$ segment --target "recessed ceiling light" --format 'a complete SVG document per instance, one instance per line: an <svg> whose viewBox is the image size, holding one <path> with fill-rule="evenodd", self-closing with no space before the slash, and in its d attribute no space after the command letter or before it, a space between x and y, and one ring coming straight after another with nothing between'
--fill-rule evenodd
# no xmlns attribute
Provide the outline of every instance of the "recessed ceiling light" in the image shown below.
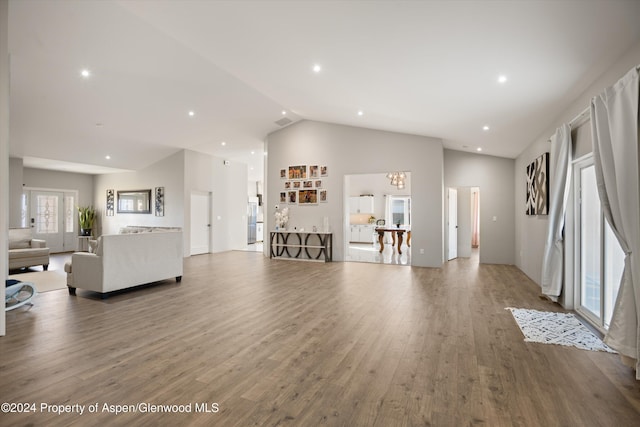
<svg viewBox="0 0 640 427"><path fill-rule="evenodd" d="M284 110L282 110L282 115L286 115L288 113Z"/></svg>
<svg viewBox="0 0 640 427"><path fill-rule="evenodd" d="M105 159L110 160L111 158L111 156L110 155L106 155L105 158Z"/></svg>
<svg viewBox="0 0 640 427"><path fill-rule="evenodd" d="M481 128L485 131L487 131L491 128L487 125L486 125Z"/></svg>
<svg viewBox="0 0 640 427"><path fill-rule="evenodd" d="M322 69L322 68L319 64L315 64L312 69L315 73L319 73Z"/></svg>
<svg viewBox="0 0 640 427"><path fill-rule="evenodd" d="M191 110L191 111L188 112L188 114L191 118L192 117L195 115L195 112Z"/></svg>
<svg viewBox="0 0 640 427"><path fill-rule="evenodd" d="M357 112L358 116L363 116L363 114L364 114L362 110L360 110Z"/></svg>
<svg viewBox="0 0 640 427"><path fill-rule="evenodd" d="M476 151L481 152L482 150L481 146L480 148L479 146L476 150Z"/></svg>
<svg viewBox="0 0 640 427"><path fill-rule="evenodd" d="M499 75L498 78L498 82L501 83L506 83L507 81L507 76L505 75Z"/></svg>
<svg viewBox="0 0 640 427"><path fill-rule="evenodd" d="M252 150L251 153L251 155L254 155L255 153L256 152Z"/></svg>
<svg viewBox="0 0 640 427"><path fill-rule="evenodd" d="M83 78L87 78L91 76L91 74L90 70L86 69L82 69L84 70L81 70L81 75Z"/></svg>
<svg viewBox="0 0 640 427"><path fill-rule="evenodd" d="M224 141L222 141L221 144L222 146L226 146L226 142Z"/></svg>

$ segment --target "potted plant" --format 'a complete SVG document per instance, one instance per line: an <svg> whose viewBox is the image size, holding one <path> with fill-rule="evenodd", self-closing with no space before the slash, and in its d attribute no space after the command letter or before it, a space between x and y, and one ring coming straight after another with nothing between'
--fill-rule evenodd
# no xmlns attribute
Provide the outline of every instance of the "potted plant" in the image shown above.
<svg viewBox="0 0 640 427"><path fill-rule="evenodd" d="M80 236L91 236L91 232L96 214L95 210L91 205L86 207L78 207L78 215L80 231Z"/></svg>

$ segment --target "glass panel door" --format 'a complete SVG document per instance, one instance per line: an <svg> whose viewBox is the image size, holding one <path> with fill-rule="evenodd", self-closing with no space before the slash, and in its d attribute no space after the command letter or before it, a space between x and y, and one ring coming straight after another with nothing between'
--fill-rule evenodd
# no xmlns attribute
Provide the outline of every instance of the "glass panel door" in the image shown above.
<svg viewBox="0 0 640 427"><path fill-rule="evenodd" d="M575 180L578 197L576 201L576 211L578 215L578 229L576 247L579 251L576 287L578 298L577 310L595 326L604 331L609 327L624 265L624 254L610 226L604 218L597 192L595 170L592 158L576 164Z"/></svg>
<svg viewBox="0 0 640 427"><path fill-rule="evenodd" d="M33 238L45 240L52 253L56 253L77 250L77 234L76 230L77 210L75 203L77 196L76 192L47 191L43 190L30 190L28 200L29 215L28 216Z"/></svg>
<svg viewBox="0 0 640 427"><path fill-rule="evenodd" d="M595 169L593 165L580 169L580 180L582 185L580 219L580 234L581 238L580 251L581 266L580 283L581 306L593 313L596 317L600 318L600 290L601 284L600 280L601 272L600 265L601 247L600 242L602 217L596 187Z"/></svg>

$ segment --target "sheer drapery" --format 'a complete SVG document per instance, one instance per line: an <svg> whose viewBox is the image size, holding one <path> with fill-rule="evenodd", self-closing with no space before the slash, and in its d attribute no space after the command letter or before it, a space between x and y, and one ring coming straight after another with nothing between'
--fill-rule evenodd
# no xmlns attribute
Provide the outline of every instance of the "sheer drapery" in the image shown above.
<svg viewBox="0 0 640 427"><path fill-rule="evenodd" d="M591 116L594 160L598 192L604 214L625 253L625 265L609 330L605 337L605 342L624 356L635 359L636 371L636 378L640 379L639 349L640 337L639 329L640 319L640 194L638 123L639 81L638 66L628 73L614 85L592 99L591 106Z"/></svg>
<svg viewBox="0 0 640 427"><path fill-rule="evenodd" d="M558 129L551 139L551 159L553 171L553 180L550 190L550 194L547 237L543 256L541 292L556 302L562 291L564 271L564 232L565 214L570 182L571 171L571 152L572 146L570 125L564 124Z"/></svg>
<svg viewBox="0 0 640 427"><path fill-rule="evenodd" d="M392 202L393 198L391 194L387 194L383 197L385 197L385 221L386 227L390 227L393 225ZM391 233L384 233L384 243L391 243Z"/></svg>
<svg viewBox="0 0 640 427"><path fill-rule="evenodd" d="M473 214L472 221L472 240L471 242L472 248L478 248L480 243L479 238L479 195L478 191L472 190L472 208Z"/></svg>

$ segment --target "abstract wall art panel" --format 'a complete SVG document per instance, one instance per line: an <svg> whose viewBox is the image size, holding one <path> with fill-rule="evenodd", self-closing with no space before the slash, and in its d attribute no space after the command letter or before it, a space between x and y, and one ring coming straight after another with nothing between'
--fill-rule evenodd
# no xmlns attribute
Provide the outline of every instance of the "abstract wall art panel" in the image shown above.
<svg viewBox="0 0 640 427"><path fill-rule="evenodd" d="M548 204L549 182L548 178L549 164L549 153L544 153L526 167L526 215L548 215Z"/></svg>

